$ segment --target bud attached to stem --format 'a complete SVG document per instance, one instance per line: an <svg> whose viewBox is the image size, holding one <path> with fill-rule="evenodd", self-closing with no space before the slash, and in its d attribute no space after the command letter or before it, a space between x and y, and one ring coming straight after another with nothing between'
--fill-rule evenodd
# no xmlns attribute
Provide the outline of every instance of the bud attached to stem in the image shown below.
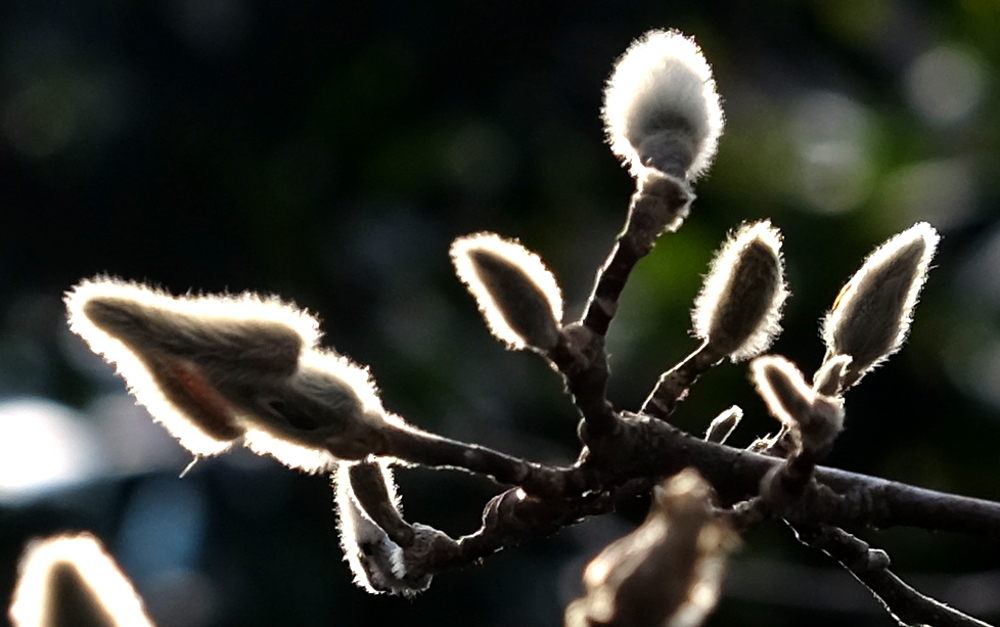
<svg viewBox="0 0 1000 627"><path fill-rule="evenodd" d="M827 348L827 360L841 354L853 358L847 368L842 385L843 391L859 382L863 376L900 349L908 334L912 319L912 314L940 237L933 227L922 222L888 240L869 255L862 266L842 289L822 324L822 335Z"/></svg>
<svg viewBox="0 0 1000 627"><path fill-rule="evenodd" d="M779 231L771 226L767 220L741 227L723 246L714 259L692 313L694 334L707 342L707 349L720 358L727 356L734 362L748 359L767 349L780 330L779 322L781 309L788 294L785 284L782 258L780 252L781 239Z"/></svg>
<svg viewBox="0 0 1000 627"><path fill-rule="evenodd" d="M556 345L563 311L561 292L555 278L539 257L516 242L491 233L479 233L458 238L452 244L450 254L456 273L472 294L493 335L513 349L530 348L544 353Z"/></svg>
<svg viewBox="0 0 1000 627"><path fill-rule="evenodd" d="M825 455L843 428L844 420L843 400L839 397L824 395L808 385L799 369L791 362L780 356L762 356L751 362L751 373L758 392L765 402L771 414L782 423L799 449L807 451L813 459Z"/></svg>
<svg viewBox="0 0 1000 627"><path fill-rule="evenodd" d="M383 410L368 371L339 355L318 347L318 320L280 301L247 294L236 296L174 296L146 286L103 277L79 283L65 297L71 329L109 362L114 363L138 401L196 457L218 454L242 438L253 451L271 455L289 466L312 472L329 469L337 459L356 459L381 451L382 433L394 419Z"/></svg>
<svg viewBox="0 0 1000 627"><path fill-rule="evenodd" d="M634 42L617 62L605 88L602 114L612 151L624 160L635 178L646 168L655 169L683 180L698 178L711 165L724 124L723 112L711 69L696 43L679 32L654 30L649 32Z"/></svg>

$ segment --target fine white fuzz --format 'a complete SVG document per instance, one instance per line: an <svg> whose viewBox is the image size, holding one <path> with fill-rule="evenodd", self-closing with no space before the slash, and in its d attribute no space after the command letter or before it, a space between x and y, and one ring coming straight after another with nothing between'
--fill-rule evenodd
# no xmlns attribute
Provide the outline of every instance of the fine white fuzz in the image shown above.
<svg viewBox="0 0 1000 627"><path fill-rule="evenodd" d="M843 390L855 384L868 372L900 349L908 334L911 324L913 311L940 238L936 230L927 223L921 222L889 239L869 255L862 266L842 289L822 324L822 335L827 347L827 359L840 354L849 356L853 359L847 367L843 382Z"/></svg>
<svg viewBox="0 0 1000 627"><path fill-rule="evenodd" d="M728 356L735 362L755 356L768 348L781 329L779 324L781 309L788 294L785 284L783 264L780 252L781 240L780 232L767 220L744 226L724 244L713 260L692 313L694 335L708 342L713 351L721 357Z"/></svg>
<svg viewBox="0 0 1000 627"><path fill-rule="evenodd" d="M751 364L751 375L757 390L773 416L778 419L791 435L795 444L816 455L825 454L844 427L843 399L839 396L824 395L807 383L799 369L790 361L782 357L769 355L757 358ZM846 362L840 359L835 365L841 369ZM824 374L821 379L829 378Z"/></svg>
<svg viewBox="0 0 1000 627"><path fill-rule="evenodd" d="M220 453L242 438L254 452L271 455L288 466L314 473L330 468L337 459L356 459L372 453L380 445L379 431L387 426L385 416L368 370L318 345L319 335L317 319L285 303L251 294L187 296L178 297L146 286L103 276L79 284L65 295L70 327L96 352L115 365L137 400L195 456L208 456Z"/></svg>
<svg viewBox="0 0 1000 627"><path fill-rule="evenodd" d="M707 170L714 156L724 124L724 116L711 69L696 43L679 32L655 30L647 33L633 43L617 62L605 88L602 114L608 139L615 154L621 157L634 177L649 167L694 180Z"/></svg>
<svg viewBox="0 0 1000 627"><path fill-rule="evenodd" d="M404 573L403 550L389 538L385 531L380 528L363 509L356 499L350 478L350 463L340 463L332 477L338 516L338 529L345 558L351 569L356 584L374 594L392 591ZM376 462L385 480L386 493L390 496L393 506L398 508L398 498L390 469L383 463Z"/></svg>
<svg viewBox="0 0 1000 627"><path fill-rule="evenodd" d="M61 625L107 625L111 627L153 627L131 583L97 539L88 533L72 535L68 534L30 541L18 565L18 577L8 615L14 627L57 627Z"/></svg>
<svg viewBox="0 0 1000 627"><path fill-rule="evenodd" d="M513 349L532 348L541 352L552 348L558 340L559 324L563 314L563 303L560 289L554 276L539 257L515 241L506 239L492 233L479 233L457 238L451 246L450 255L457 274L472 294L493 335Z"/></svg>

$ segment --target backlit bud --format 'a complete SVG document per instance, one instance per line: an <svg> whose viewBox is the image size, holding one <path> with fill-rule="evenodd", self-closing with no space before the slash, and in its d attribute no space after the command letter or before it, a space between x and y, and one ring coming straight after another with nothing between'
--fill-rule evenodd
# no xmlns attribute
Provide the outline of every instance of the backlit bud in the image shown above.
<svg viewBox="0 0 1000 627"><path fill-rule="evenodd" d="M725 243L714 259L692 313L695 335L706 341L712 352L720 357L728 356L734 362L750 358L767 349L780 330L779 322L781 309L788 293L784 282L780 232L765 221L743 226Z"/></svg>
<svg viewBox="0 0 1000 627"><path fill-rule="evenodd" d="M609 545L586 567L583 577L586 595L567 606L565 627L694 627L701 624L715 606L725 566L726 555L736 546L735 535L725 523L713 515L710 499L711 488L694 469L687 469L655 488L649 516L635 531Z"/></svg>
<svg viewBox="0 0 1000 627"><path fill-rule="evenodd" d="M314 472L331 467L336 459L357 459L375 451L387 419L367 370L334 353L318 348L318 324L315 318L287 304L249 294L234 296L175 296L142 285L101 277L80 283L65 295L70 328L108 361L115 364L139 402L196 456L215 455L242 438L253 451L269 454L290 466Z"/></svg>
<svg viewBox="0 0 1000 627"><path fill-rule="evenodd" d="M868 372L899 350L906 338L911 324L913 310L924 282L939 239L938 233L929 224L921 222L888 240L868 256L862 266L842 289L822 324L822 335L827 347L827 359L837 355L846 355L852 358L844 376L842 390L855 384Z"/></svg>
<svg viewBox="0 0 1000 627"><path fill-rule="evenodd" d="M539 257L516 242L491 233L479 233L458 238L452 244L450 253L457 275L473 295L493 335L514 349L530 348L543 352L555 346L558 339L563 306L561 292L555 278Z"/></svg>
<svg viewBox="0 0 1000 627"><path fill-rule="evenodd" d="M764 356L754 360L751 365L751 373L758 392L765 402L771 414L785 426L795 442L815 455L821 455L827 451L843 428L844 416L842 398L817 394L806 382L802 374L796 366L785 358L777 356Z"/></svg>
<svg viewBox="0 0 1000 627"><path fill-rule="evenodd" d="M131 583L97 539L92 535L84 533L76 535L62 535L30 542L21 558L18 568L18 575L8 616L14 627L58 627L72 625L103 627L153 627Z"/></svg>
<svg viewBox="0 0 1000 627"><path fill-rule="evenodd" d="M345 557L354 575L355 583L374 594L385 593L411 596L428 588L431 582L431 576L427 574L416 575L408 572L406 556L403 548L393 541L386 532L372 518L361 504L362 499L372 507L390 508L399 516L399 501L390 469L382 462L359 462L375 469L377 475L381 477L382 485L372 489L368 482L352 478L351 473L352 464L340 463L334 477L335 499L338 512L341 544ZM419 543L419 537L429 529L416 524L411 548Z"/></svg>
<svg viewBox="0 0 1000 627"><path fill-rule="evenodd" d="M714 156L724 123L722 108L711 69L695 42L676 31L658 31L650 31L633 43L617 62L605 88L602 114L612 151L628 165L633 176L637 176L646 168L652 168L682 178L694 179L706 171Z"/></svg>

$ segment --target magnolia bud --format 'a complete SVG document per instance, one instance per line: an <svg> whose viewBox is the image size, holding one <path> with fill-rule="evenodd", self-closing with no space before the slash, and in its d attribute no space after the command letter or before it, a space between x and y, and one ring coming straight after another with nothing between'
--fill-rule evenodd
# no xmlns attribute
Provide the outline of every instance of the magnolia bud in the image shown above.
<svg viewBox="0 0 1000 627"><path fill-rule="evenodd" d="M370 481L360 479L361 474L352 477L352 464L340 463L334 477L335 499L339 516L339 531L345 558L353 572L356 584L374 594L385 593L411 596L428 588L431 582L430 574L414 574L408 571L405 550L390 538L386 531L376 523L360 503L365 501L369 506L392 509L399 518L399 501L390 469L380 462L362 462L358 465L373 467L383 484L373 487ZM411 547L424 545L428 527L415 524ZM373 473L363 473L364 479L370 479Z"/></svg>
<svg viewBox="0 0 1000 627"><path fill-rule="evenodd" d="M705 441L724 444L743 418L743 411L738 405L734 405L721 413L712 420L706 432Z"/></svg>
<svg viewBox="0 0 1000 627"><path fill-rule="evenodd" d="M543 352L555 346L558 340L563 304L560 290L555 278L539 257L516 242L491 233L479 233L458 238L452 244L450 254L456 273L472 294L493 335L513 349L530 348Z"/></svg>
<svg viewBox="0 0 1000 627"><path fill-rule="evenodd" d="M247 294L236 296L175 296L138 284L101 277L78 284L66 296L70 327L96 352L115 365L140 403L196 456L217 455L242 437L255 452L270 454L287 465L309 471L325 470L337 459L356 459L378 451L387 419L367 370L336 354L318 348L318 323L314 317L278 301Z"/></svg>
<svg viewBox="0 0 1000 627"><path fill-rule="evenodd" d="M742 227L723 246L714 259L692 313L695 335L708 343L708 348L719 357L728 356L734 362L753 357L769 347L774 338L780 331L779 321L781 308L788 294L785 286L780 248L781 242L780 234L767 220Z"/></svg>
<svg viewBox="0 0 1000 627"><path fill-rule="evenodd" d="M58 627L68 625L82 625L106 627L152 627L152 623L146 615L142 601L137 595L131 583L97 539L92 535L84 533L76 535L61 535L30 542L21 558L18 568L18 577L13 594L9 614L13 627Z"/></svg>
<svg viewBox="0 0 1000 627"><path fill-rule="evenodd" d="M809 451L815 456L825 454L843 428L844 416L842 398L818 394L806 382L802 374L796 366L785 358L777 356L764 356L754 360L751 365L751 373L758 392L765 402L771 414L781 422L791 435L796 444Z"/></svg>
<svg viewBox="0 0 1000 627"><path fill-rule="evenodd" d="M583 578L587 594L566 607L565 627L694 627L701 624L717 603L726 557L736 544L735 535L725 523L713 515L710 499L711 488L694 469L687 469L655 488L649 516L635 531L608 546L586 567Z"/></svg>
<svg viewBox="0 0 1000 627"><path fill-rule="evenodd" d="M707 170L714 156L724 123L722 108L711 69L695 42L676 31L651 31L633 43L617 62L605 88L602 115L612 151L628 165L633 176L637 176L646 168L653 168L680 178L695 179Z"/></svg>
<svg viewBox="0 0 1000 627"><path fill-rule="evenodd" d="M940 237L930 224L921 222L888 240L869 255L862 266L842 289L822 324L822 335L827 347L827 358L839 355L851 356L852 360L847 367L841 389L846 389L857 383L868 372L900 349L909 331L913 311Z"/></svg>

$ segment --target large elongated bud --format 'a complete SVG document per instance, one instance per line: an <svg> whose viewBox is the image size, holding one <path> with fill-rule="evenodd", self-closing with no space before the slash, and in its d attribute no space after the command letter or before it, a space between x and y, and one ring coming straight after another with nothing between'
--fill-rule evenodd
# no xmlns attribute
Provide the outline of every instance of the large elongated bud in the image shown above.
<svg viewBox="0 0 1000 627"><path fill-rule="evenodd" d="M450 253L457 275L473 295L493 335L514 349L530 348L543 352L555 346L559 336L559 322L562 317L563 304L560 289L555 278L539 257L514 241L505 239L493 233L480 233L458 238L453 242Z"/></svg>
<svg viewBox="0 0 1000 627"><path fill-rule="evenodd" d="M908 334L912 319L912 313L923 285L940 237L933 227L922 222L888 240L869 255L862 266L843 288L822 323L822 336L827 346L827 360L842 354L852 358L844 374L841 389L846 389L859 382L864 375L900 349Z"/></svg>
<svg viewBox="0 0 1000 627"><path fill-rule="evenodd" d="M779 231L766 220L743 226L723 246L714 259L692 313L695 335L707 342L709 350L720 358L728 356L735 362L755 356L767 348L780 331L779 321L781 309L788 294L785 284L783 264L780 252L781 239Z"/></svg>
<svg viewBox="0 0 1000 627"><path fill-rule="evenodd" d="M605 88L603 114L607 136L613 152L622 158L635 177L647 168L652 168L682 179L695 179L707 170L714 156L724 123L723 112L711 69L695 42L676 31L653 30L647 33L633 43L617 62Z"/></svg>
<svg viewBox="0 0 1000 627"><path fill-rule="evenodd" d="M250 294L176 297L148 286L102 277L78 283L66 296L70 328L108 361L115 364L139 402L196 456L215 455L242 438L256 452L270 454L287 465L309 471L327 470L338 459L356 459L377 451L387 419L367 370L338 355L318 347L318 321L310 315L280 301Z"/></svg>

